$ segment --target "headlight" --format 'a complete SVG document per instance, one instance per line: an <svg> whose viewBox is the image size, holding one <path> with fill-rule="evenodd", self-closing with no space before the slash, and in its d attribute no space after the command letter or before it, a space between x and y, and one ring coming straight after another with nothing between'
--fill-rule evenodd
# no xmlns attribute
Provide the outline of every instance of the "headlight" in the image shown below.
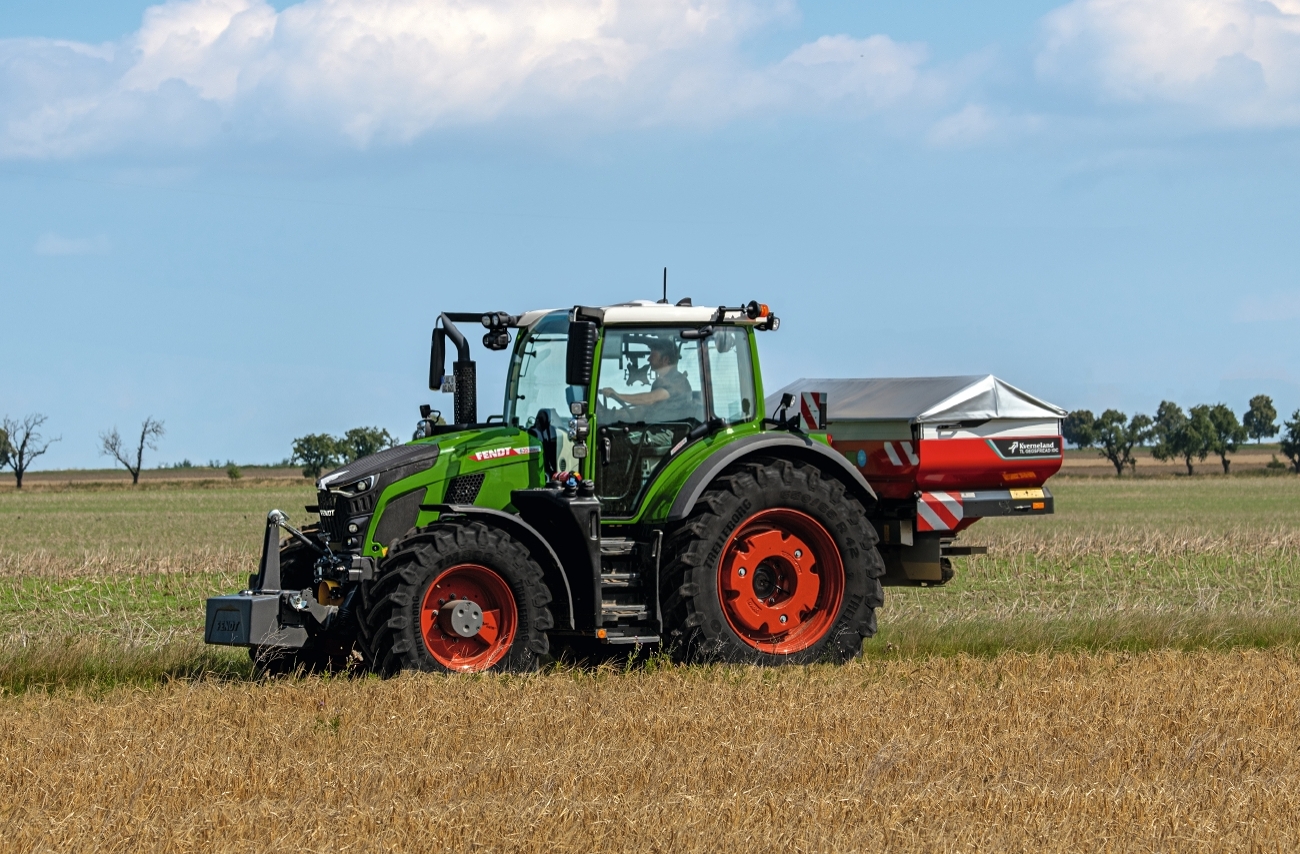
<svg viewBox="0 0 1300 854"><path fill-rule="evenodd" d="M332 487L330 491L349 497L354 497L367 492L374 487L376 480L376 476L372 475L338 487Z"/></svg>

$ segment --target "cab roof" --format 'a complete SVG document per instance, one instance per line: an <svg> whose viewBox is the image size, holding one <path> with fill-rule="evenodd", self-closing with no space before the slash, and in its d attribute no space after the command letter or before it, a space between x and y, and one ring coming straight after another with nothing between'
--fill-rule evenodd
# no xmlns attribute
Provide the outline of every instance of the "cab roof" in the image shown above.
<svg viewBox="0 0 1300 854"><path fill-rule="evenodd" d="M583 316L598 319L606 326L658 324L702 325L717 322L718 306L677 305L647 300L637 300L602 306L576 306L574 310L580 312ZM732 307L725 312L723 320L728 323L754 325L767 320L767 314L755 319L749 319L742 308ZM546 315L563 309L547 309L527 312L520 317L519 325L527 327L532 325Z"/></svg>

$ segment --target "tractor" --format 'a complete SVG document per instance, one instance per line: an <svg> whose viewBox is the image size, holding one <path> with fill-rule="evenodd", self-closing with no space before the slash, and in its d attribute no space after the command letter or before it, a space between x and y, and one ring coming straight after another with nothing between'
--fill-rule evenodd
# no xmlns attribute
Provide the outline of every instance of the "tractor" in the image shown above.
<svg viewBox="0 0 1300 854"><path fill-rule="evenodd" d="M920 583L904 558L924 541L936 567L956 553L951 534L929 544L913 527L920 501L914 495L883 502L865 476L861 450L837 451L826 431L826 395L787 392L765 402L756 341L780 323L765 304L704 307L682 300L526 312L442 313L433 326L429 388L453 394L450 419L425 404L413 441L346 465L318 479L316 503L305 509L319 521L298 529L280 509L267 516L261 563L244 591L207 600L205 640L248 648L258 666L266 670L365 668L386 676L405 670L450 672L529 671L569 650L658 647L677 661L775 664L848 661L875 632L885 583ZM460 325L481 325L486 349L511 352L503 407L479 421L475 361Z"/></svg>

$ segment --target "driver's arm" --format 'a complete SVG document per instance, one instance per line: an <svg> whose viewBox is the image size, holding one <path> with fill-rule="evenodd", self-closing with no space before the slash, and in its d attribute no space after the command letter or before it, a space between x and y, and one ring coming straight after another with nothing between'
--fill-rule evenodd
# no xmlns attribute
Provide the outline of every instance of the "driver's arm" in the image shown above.
<svg viewBox="0 0 1300 854"><path fill-rule="evenodd" d="M614 399L629 405L644 405L656 403L667 400L670 396L669 392L662 388L640 393L622 394L609 387L600 390L600 394Z"/></svg>

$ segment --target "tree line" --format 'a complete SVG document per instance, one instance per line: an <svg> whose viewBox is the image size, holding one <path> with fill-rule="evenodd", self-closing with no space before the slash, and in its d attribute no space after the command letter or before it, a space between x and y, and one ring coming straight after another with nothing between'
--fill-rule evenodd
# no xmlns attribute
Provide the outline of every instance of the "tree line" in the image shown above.
<svg viewBox="0 0 1300 854"><path fill-rule="evenodd" d="M39 412L17 419L6 416L0 422L0 470L10 468L15 477L17 489L22 489L25 474L36 459L45 454L53 443L61 441L62 437L48 438L43 431L48 418ZM100 434L100 454L111 457L131 474L133 484L138 483L145 449L157 450L157 441L165 434L164 423L149 416L143 421L138 442L133 446L123 439L116 426Z"/></svg>
<svg viewBox="0 0 1300 854"><path fill-rule="evenodd" d="M1277 412L1269 395L1257 395L1251 399L1247 410L1240 420L1226 404L1196 405L1185 411L1173 401L1162 401L1153 417L1138 413L1131 417L1115 409L1106 410L1099 418L1088 410L1071 411L1061 423L1064 440L1080 448L1094 448L1115 467L1118 476L1122 476L1125 468L1135 472L1136 460L1131 452L1137 447L1150 444L1153 457L1161 461L1182 460L1189 476L1194 473L1194 461L1202 462L1212 454L1218 457L1225 474L1230 470L1229 454L1235 453L1242 443L1254 438L1257 442L1278 435ZM1294 471L1300 475L1300 412L1300 408L1283 425L1285 429L1280 450L1290 461Z"/></svg>
<svg viewBox="0 0 1300 854"><path fill-rule="evenodd" d="M385 430L377 427L359 427L347 431L341 438L325 434L310 434L294 440L291 461L295 464L301 464L304 477L318 479L325 468L348 464L358 459L398 445L399 441Z"/></svg>
<svg viewBox="0 0 1300 854"><path fill-rule="evenodd" d="M398 440L386 430L376 427L360 427L348 430L341 438L325 434L312 434L293 440L293 452L287 464L302 464L304 477L319 478L324 468L346 464L398 444ZM31 464L63 437L47 437L44 432L47 416L37 413L17 419L6 416L0 423L0 470L11 468L18 489L22 489L24 477ZM165 434L164 422L149 416L142 422L139 435L129 434L125 440L116 426L100 434L100 454L111 458L131 475L133 485L138 483L146 449L157 451L159 441ZM240 477L238 467L229 462L226 473L233 479Z"/></svg>

